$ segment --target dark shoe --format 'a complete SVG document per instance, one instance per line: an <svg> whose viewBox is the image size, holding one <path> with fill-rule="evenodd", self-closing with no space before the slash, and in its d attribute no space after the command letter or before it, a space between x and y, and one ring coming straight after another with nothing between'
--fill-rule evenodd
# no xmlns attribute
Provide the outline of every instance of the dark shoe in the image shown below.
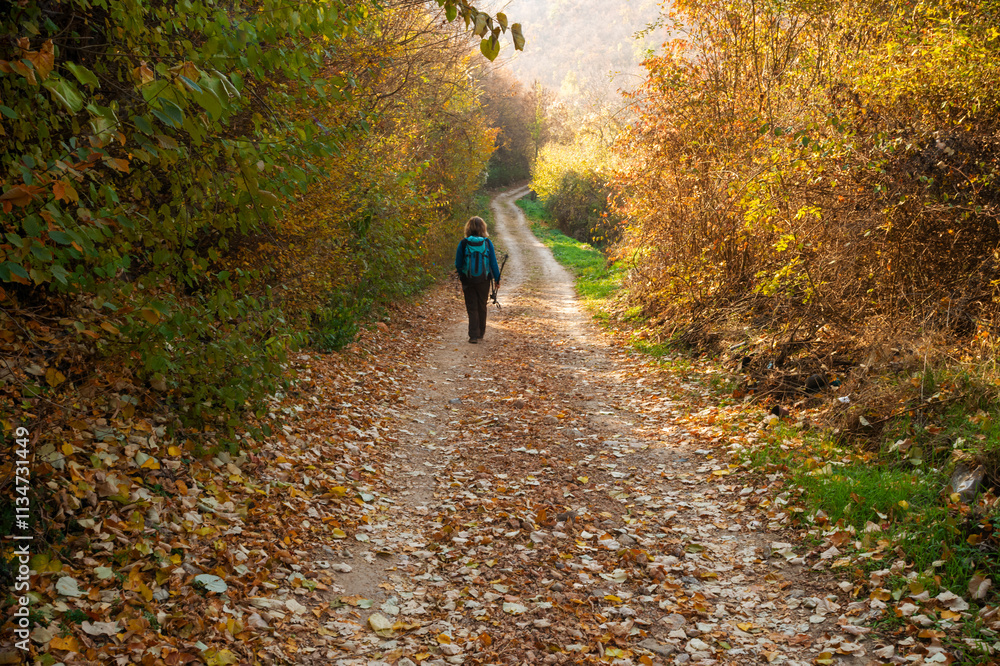
<svg viewBox="0 0 1000 666"><path fill-rule="evenodd" d="M471 338L470 336L469 341L469 343L471 344L475 344L479 341L478 340L477 338Z"/></svg>

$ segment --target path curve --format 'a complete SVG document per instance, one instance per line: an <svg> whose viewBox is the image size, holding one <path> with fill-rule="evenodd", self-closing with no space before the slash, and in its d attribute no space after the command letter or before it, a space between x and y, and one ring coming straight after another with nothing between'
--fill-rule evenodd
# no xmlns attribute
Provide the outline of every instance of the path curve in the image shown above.
<svg viewBox="0 0 1000 666"><path fill-rule="evenodd" d="M334 594L353 594L375 602L361 613L346 607L343 623L329 626L346 636L315 655L315 663L347 665L617 663L781 663L793 666L810 664L821 651L842 649L838 664L864 664L865 646L843 628L858 620L848 615L850 601L829 577L808 575L779 555L781 539L745 508L764 493L766 485L731 486L715 475L719 442L707 443L689 427L683 401L708 393L679 381L674 374L610 343L581 310L570 276L530 232L523 214L513 203L528 188L519 188L494 197L492 238L510 256L500 293L502 311L491 308L484 343L467 344L465 313L457 283L449 284L429 306L440 319L440 336L424 342L424 363L391 424L388 440L397 442L387 467L390 509L374 514L367 529L371 539L347 552L353 570L340 576ZM356 637L359 622L396 623L392 635Z"/></svg>

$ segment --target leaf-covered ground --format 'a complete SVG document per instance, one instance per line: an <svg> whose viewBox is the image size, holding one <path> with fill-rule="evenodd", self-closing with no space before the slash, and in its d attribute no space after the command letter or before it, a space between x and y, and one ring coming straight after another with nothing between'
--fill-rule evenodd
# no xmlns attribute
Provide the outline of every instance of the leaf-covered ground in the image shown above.
<svg viewBox="0 0 1000 666"><path fill-rule="evenodd" d="M533 239L506 195L496 199L494 239L511 254L500 295L503 311L492 310L484 344L468 345L459 287L454 282L399 310L341 355L299 354L294 360L299 378L293 391L275 398L272 412L286 421L282 433L229 454L195 457L192 443L167 441L158 423L118 418L77 422L62 449L45 451L45 462L63 472L56 493L69 538L58 562L37 556L33 584L40 603L33 643L46 663L139 664L311 664L780 663L791 664L952 663L956 659L940 640L969 616L961 593L891 595L881 581L905 572L905 564L880 543L869 556L886 564L871 577L844 563L841 550L855 535L819 528L809 537L788 528L791 511L782 474L758 474L733 462L732 450L754 444L767 424L760 412L719 405L708 385L710 366L657 364L591 325L575 304L571 279ZM888 643L868 628L873 620L890 616L900 629Z"/></svg>

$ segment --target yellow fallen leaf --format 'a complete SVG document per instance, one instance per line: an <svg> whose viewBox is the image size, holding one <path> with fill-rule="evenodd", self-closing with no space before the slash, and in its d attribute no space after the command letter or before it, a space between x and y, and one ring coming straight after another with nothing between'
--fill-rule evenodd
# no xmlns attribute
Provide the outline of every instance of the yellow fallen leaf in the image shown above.
<svg viewBox="0 0 1000 666"><path fill-rule="evenodd" d="M149 308L142 308L139 313L146 322L150 324L156 324L159 322L160 316L159 312L153 309Z"/></svg>
<svg viewBox="0 0 1000 666"><path fill-rule="evenodd" d="M149 469L153 470L157 470L161 469L160 462L156 459L151 457L141 464L141 468Z"/></svg>
<svg viewBox="0 0 1000 666"><path fill-rule="evenodd" d="M393 626L389 619L379 613L373 613L368 619L368 623L372 630L377 634L384 637L389 636L393 634Z"/></svg>
<svg viewBox="0 0 1000 666"><path fill-rule="evenodd" d="M752 623L737 623L738 628L745 632L749 632L754 626Z"/></svg>
<svg viewBox="0 0 1000 666"><path fill-rule="evenodd" d="M72 636L64 637L55 636L49 644L49 649L67 650L77 652L79 652L81 648L79 643L76 638Z"/></svg>
<svg viewBox="0 0 1000 666"><path fill-rule="evenodd" d="M45 375L47 383L51 386L55 387L64 382L66 379L65 375L54 368L47 368Z"/></svg>
<svg viewBox="0 0 1000 666"><path fill-rule="evenodd" d="M436 638L439 644L452 644L452 637L445 633L438 634Z"/></svg>
<svg viewBox="0 0 1000 666"><path fill-rule="evenodd" d="M419 628L423 625L418 622L414 622L396 621L392 626L393 629L397 631L406 631Z"/></svg>
<svg viewBox="0 0 1000 666"><path fill-rule="evenodd" d="M345 539L347 536L345 532L339 528L335 528L332 530L332 534L335 539Z"/></svg>
<svg viewBox="0 0 1000 666"><path fill-rule="evenodd" d="M144 618L137 618L130 620L127 624L127 630L133 632L143 632L149 630L149 621Z"/></svg>
<svg viewBox="0 0 1000 666"><path fill-rule="evenodd" d="M239 663L239 658L232 652L223 648L214 654L206 653L207 663L210 666L230 666Z"/></svg>
<svg viewBox="0 0 1000 666"><path fill-rule="evenodd" d="M74 447L68 443L64 443L61 448L62 453L67 456L72 455L74 451Z"/></svg>
<svg viewBox="0 0 1000 666"><path fill-rule="evenodd" d="M180 448L176 446L168 446L168 454L171 456L179 456L183 454Z"/></svg>

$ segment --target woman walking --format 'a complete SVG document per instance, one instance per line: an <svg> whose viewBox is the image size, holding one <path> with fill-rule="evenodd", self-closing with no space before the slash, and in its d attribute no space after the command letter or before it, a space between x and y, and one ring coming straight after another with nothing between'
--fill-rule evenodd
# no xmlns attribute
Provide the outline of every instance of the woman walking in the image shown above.
<svg viewBox="0 0 1000 666"><path fill-rule="evenodd" d="M469 219L464 228L465 238L459 243L456 254L455 265L461 281L469 322L469 343L475 344L484 337L486 328L487 309L491 279L499 287L500 273L493 244L488 238L487 227L483 219L477 216Z"/></svg>

